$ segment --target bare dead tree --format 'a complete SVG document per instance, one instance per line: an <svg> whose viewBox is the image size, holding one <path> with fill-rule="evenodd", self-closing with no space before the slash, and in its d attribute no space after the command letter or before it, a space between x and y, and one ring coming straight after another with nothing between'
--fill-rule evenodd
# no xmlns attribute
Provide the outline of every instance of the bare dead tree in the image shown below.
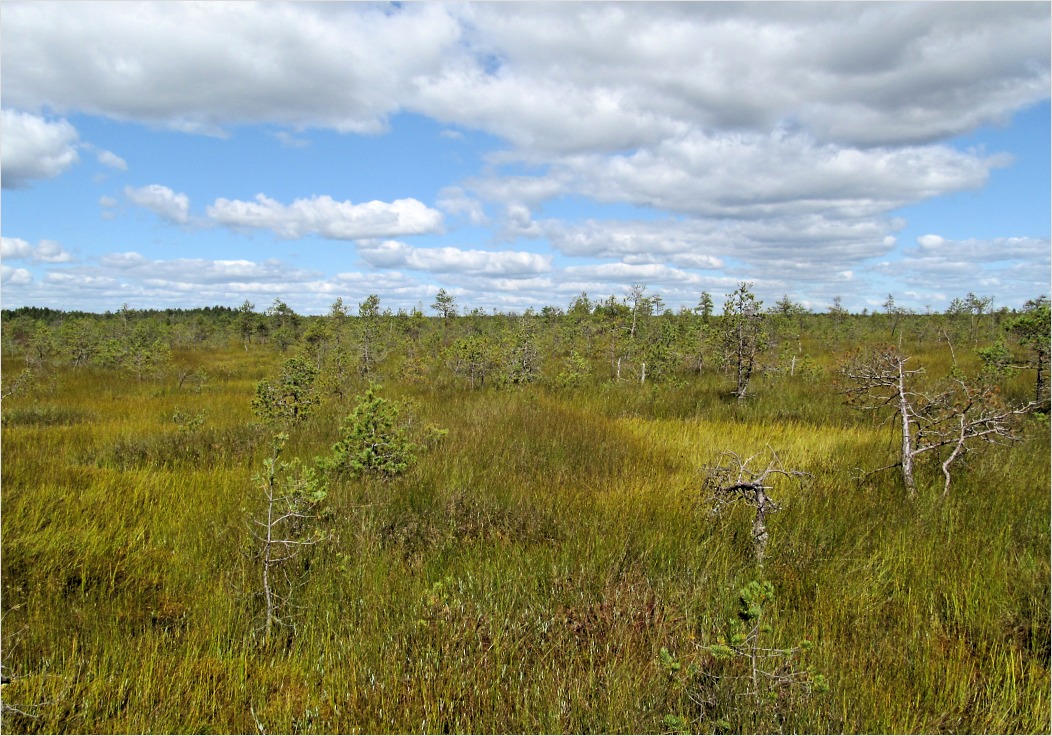
<svg viewBox="0 0 1052 736"><path fill-rule="evenodd" d="M923 422L916 435L917 443L913 451L913 456L949 449L940 466L945 479L942 496L948 495L951 484L951 468L979 443L1000 444L1016 440L1017 419L1036 408L1036 401L1020 406L1007 405L996 388L986 385L974 385L958 375L952 377L938 393L924 398Z"/></svg>
<svg viewBox="0 0 1052 736"><path fill-rule="evenodd" d="M786 470L776 452L768 446L769 456L766 466L761 470L752 470L748 466L756 459L756 455L743 459L734 452L724 452L716 465L706 468L705 486L712 498L712 512L717 515L725 507L736 502L742 502L755 509L752 533L754 552L758 565L763 565L769 536L766 524L767 516L782 509L768 494L773 488L772 482L779 476L799 481L811 477L808 473L797 470Z"/></svg>
<svg viewBox="0 0 1052 736"><path fill-rule="evenodd" d="M924 372L923 368L909 369L905 364L911 359L894 348L885 348L868 355L855 357L842 368L841 373L849 384L844 391L851 405L861 410L877 412L890 411L889 420L897 417L900 428L900 453L898 462L878 469L872 473L899 467L909 498L915 497L917 492L915 469L917 458L930 453L940 453L944 481L943 496L949 494L952 467L979 443L995 443L1015 440L1016 419L1036 408L1034 401L1022 406L1011 406L1005 402L996 388L988 384L969 380L956 369L946 381L929 391L921 391L913 387L916 377Z"/></svg>
<svg viewBox="0 0 1052 736"><path fill-rule="evenodd" d="M894 348L885 348L865 357L856 357L842 369L842 374L851 383L845 391L852 406L864 411L880 411L891 406L893 416L899 416L901 431L901 451L899 463L887 467L900 466L904 483L911 499L917 494L913 466L915 440L913 435L916 419L913 406L919 397L908 390L906 382L914 376L923 373L923 369L908 369L904 366L910 357L903 356Z"/></svg>

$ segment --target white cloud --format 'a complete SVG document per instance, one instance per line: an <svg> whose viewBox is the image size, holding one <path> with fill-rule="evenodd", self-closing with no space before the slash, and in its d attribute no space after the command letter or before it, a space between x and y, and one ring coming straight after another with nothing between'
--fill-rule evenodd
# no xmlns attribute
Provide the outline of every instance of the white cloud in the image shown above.
<svg viewBox="0 0 1052 736"><path fill-rule="evenodd" d="M60 244L51 240L40 240L36 246L20 238L0 237L0 258L7 260L29 260L40 263L66 263L74 260L73 256L62 248Z"/></svg>
<svg viewBox="0 0 1052 736"><path fill-rule="evenodd" d="M917 238L918 247L905 250L907 255L923 259L935 259L963 261L976 265L1006 261L1028 261L1033 263L1048 262L1050 255L1050 241L1044 238L1022 237L1006 237L991 239L950 240L934 234L927 234Z"/></svg>
<svg viewBox="0 0 1052 736"><path fill-rule="evenodd" d="M979 187L986 183L991 169L1008 163L1003 156L982 157L943 146L859 149L817 144L807 136L776 131L770 134L710 135L698 132L629 154L610 156L591 155L569 156L550 162L550 172L534 177L496 175L471 181L472 187L489 199L531 200L574 191L603 202L623 202L686 214L716 217L751 218L819 213L849 218L871 216L938 195Z"/></svg>
<svg viewBox="0 0 1052 736"><path fill-rule="evenodd" d="M124 189L125 196L136 205L150 210L163 219L176 224L187 224L189 220L189 197L183 193L176 193L171 189L165 186L157 184L152 184L146 186L135 188L129 186Z"/></svg>
<svg viewBox="0 0 1052 736"><path fill-rule="evenodd" d="M659 284L675 283L686 284L702 284L701 280L697 275L681 269L673 268L660 264L644 264L608 263L599 265L570 266L563 269L563 274L566 278L576 280L582 279L625 284L636 283Z"/></svg>
<svg viewBox="0 0 1052 736"><path fill-rule="evenodd" d="M846 269L873 258L885 255L894 246L894 237L889 244L887 232L903 227L902 221L873 219L839 220L810 215L748 221L696 218L641 221L586 221L570 225L553 219L538 222L541 234L559 251L569 256L614 259L627 263L665 263L678 267L710 270L726 268L731 261L744 265L759 277L767 272L775 273L789 259L817 275L828 273L831 268Z"/></svg>
<svg viewBox="0 0 1052 736"><path fill-rule="evenodd" d="M1003 120L1007 114L1049 96L1049 15L1041 3L720 4L716 3L407 4L398 8L360 4L182 3L139 5L133 14L118 4L37 3L16 4L5 10L5 103L27 109L74 109L190 130L214 132L228 124L260 122L374 133L398 110L422 112L448 124L487 130L522 148L550 153L647 147L691 129L767 131L782 121L804 126L822 142L869 145L929 142Z"/></svg>
<svg viewBox="0 0 1052 736"><path fill-rule="evenodd" d="M126 161L121 157L110 151L99 148L96 152L97 160L103 165L121 171L126 171L128 167Z"/></svg>
<svg viewBox="0 0 1052 736"><path fill-rule="evenodd" d="M274 136L283 146L291 148L305 148L310 145L310 141L302 138L298 138L286 131L277 131Z"/></svg>
<svg viewBox="0 0 1052 736"><path fill-rule="evenodd" d="M3 188L27 188L32 180L55 178L79 160L76 149L78 134L74 127L65 120L49 120L39 116L7 109L0 110L0 145Z"/></svg>
<svg viewBox="0 0 1052 736"><path fill-rule="evenodd" d="M552 257L529 252L465 250L450 247L434 248L416 248L401 242L389 240L380 242L364 242L359 244L359 253L366 262L377 268L403 268L440 273L449 272L515 278L549 272L552 267Z"/></svg>
<svg viewBox="0 0 1052 736"><path fill-rule="evenodd" d="M50 240L41 240L34 250L33 259L45 263L65 263L74 261L73 256L62 248L58 242Z"/></svg>
<svg viewBox="0 0 1052 736"><path fill-rule="evenodd" d="M244 260L173 259L169 260L150 259L136 252L109 253L100 259L100 266L113 273L119 273L124 277L133 276L153 282L167 282L194 285L230 283L251 284L255 283L280 282L285 283L309 281L320 277L318 272L292 268L288 264L275 260L269 260L262 263Z"/></svg>
<svg viewBox="0 0 1052 736"><path fill-rule="evenodd" d="M399 10L364 4L230 3L142 3L129 13L127 7L104 3L85 6L47 3L5 7L3 59L5 103L29 109L48 106L167 126L174 129L215 134L230 124L266 122L298 127L317 126L362 133L377 132L385 128L386 118L411 96L417 77L441 65L444 55L455 49L461 29L446 8L430 4L410 5Z"/></svg>
<svg viewBox="0 0 1052 736"><path fill-rule="evenodd" d="M874 272L893 277L930 301L941 302L947 297L962 296L967 292L988 289L1001 295L1010 306L1018 306L1026 299L1049 293L1049 274L1052 267L1052 244L1047 238L1011 237L984 239L950 240L934 233L917 237L917 247L905 249L902 260L882 262L873 268Z"/></svg>
<svg viewBox="0 0 1052 736"><path fill-rule="evenodd" d="M568 140L589 149L619 145L607 130L628 131L650 145L681 123L701 130L768 130L784 120L803 124L822 140L869 145L929 141L1002 120L1005 113L1047 97L1049 78L1049 17L1045 8L1033 5L1008 9L987 3L921 4L750 4L746 3L590 4L471 5L469 38L477 55L474 65L435 75L449 87L460 76L459 90L439 96L444 110L500 131L518 144L563 151ZM475 94L480 86L493 92L489 106ZM564 100L578 100L590 109L582 115ZM480 72L489 58L500 60L489 75ZM553 78L573 94L552 94ZM557 131L550 130L565 108Z"/></svg>
<svg viewBox="0 0 1052 736"><path fill-rule="evenodd" d="M385 285L407 299L435 285L418 280L437 273L475 300L506 304L550 300L585 285L601 290L635 280L660 281L669 298L701 288L720 290L740 276L772 289L828 294L850 276L852 290L866 289L866 278L915 267L917 282L949 276L963 286L970 257L973 277L1026 292L1047 262L1047 241L922 241L898 262L894 210L935 196L980 188L1006 159L932 143L1010 118L1016 111L1049 97L1049 10L1041 3L879 3L875 4L623 3L510 4L170 3L85 5L35 2L4 7L4 103L24 110L95 114L179 130L220 135L242 123L265 123L285 145L298 146L313 127L378 134L399 111L433 117L447 154L468 152L456 136L497 135L510 148L486 153L484 170L438 192L433 209L414 199L357 204L317 195L287 204L261 194L252 200L216 199L207 212L214 225L271 231L281 238L371 239L358 249L366 264L414 271L410 277L384 270ZM179 280L179 267L204 284L198 296L299 286L304 294L328 295L346 285L331 278L277 275L282 267L246 261L135 261L113 257L96 273L70 270L56 279L84 278L88 289L140 288L142 294L192 294L195 281ZM125 170L123 159L82 142L66 120L3 110L3 186L24 186L73 166L80 148L94 151L103 165ZM494 202L495 240L525 238L545 241L574 262L571 271L537 253L413 247L387 239L442 231L444 214L455 224L483 225ZM542 220L545 205L560 213L577 197L652 210L641 222ZM188 196L154 185L125 191L129 200L178 225L191 222Z"/></svg>
<svg viewBox="0 0 1052 736"><path fill-rule="evenodd" d="M460 186L449 186L442 189L439 193L435 204L448 214L465 216L472 225L482 225L488 221L482 203L478 200L468 196Z"/></svg>
<svg viewBox="0 0 1052 736"><path fill-rule="evenodd" d="M284 205L259 193L253 202L218 198L207 210L209 217L219 224L235 228L269 229L281 238L296 239L311 235L319 235L325 238L344 240L409 235L438 232L442 226L442 214L413 199L400 199L389 203L377 201L355 204L348 201L339 202L326 195L296 200L290 205Z"/></svg>
<svg viewBox="0 0 1052 736"><path fill-rule="evenodd" d="M0 264L0 283L17 286L18 285L27 285L32 283L33 279L32 275L27 269L21 268L13 268L6 265Z"/></svg>
<svg viewBox="0 0 1052 736"><path fill-rule="evenodd" d="M0 258L8 260L15 259L22 259L31 258L33 253L33 248L30 243L20 238L0 237Z"/></svg>

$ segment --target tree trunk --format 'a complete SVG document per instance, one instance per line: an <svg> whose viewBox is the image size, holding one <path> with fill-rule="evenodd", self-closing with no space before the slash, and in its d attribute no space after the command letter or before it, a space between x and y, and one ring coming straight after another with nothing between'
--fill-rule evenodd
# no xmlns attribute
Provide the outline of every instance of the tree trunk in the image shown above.
<svg viewBox="0 0 1052 736"><path fill-rule="evenodd" d="M898 376L898 391L899 411L901 418L902 435L901 442L901 470L904 483L910 498L916 497L917 489L914 474L914 451L912 434L910 405L906 391L904 365L904 361L900 358L897 364Z"/></svg>
<svg viewBox="0 0 1052 736"><path fill-rule="evenodd" d="M754 520L752 532L754 545L754 552L758 566L762 566L764 562L766 548L768 540L768 533L766 527L765 519L768 506L768 500L765 493L765 489L761 486L757 486L755 492L756 514Z"/></svg>
<svg viewBox="0 0 1052 736"><path fill-rule="evenodd" d="M1037 355L1035 401L1039 407L1042 405L1047 379L1045 375L1045 364L1048 358L1048 351L1038 350Z"/></svg>

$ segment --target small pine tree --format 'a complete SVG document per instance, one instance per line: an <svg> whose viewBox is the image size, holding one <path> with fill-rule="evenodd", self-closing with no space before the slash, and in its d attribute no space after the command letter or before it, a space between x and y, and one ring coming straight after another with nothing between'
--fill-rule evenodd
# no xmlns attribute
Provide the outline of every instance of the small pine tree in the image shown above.
<svg viewBox="0 0 1052 736"><path fill-rule="evenodd" d="M262 507L256 515L250 518L252 534L259 545L258 553L261 593L264 602L263 641L269 645L274 630L279 627L293 626L291 617L294 607L289 600L299 586L296 574L289 563L301 554L324 539L324 533L313 524L321 515L321 508L328 492L324 479L319 477L313 468L305 467L297 458L289 463L278 461L289 435L281 433L274 437L271 456L264 461L264 471L254 478L263 496Z"/></svg>
<svg viewBox="0 0 1052 736"><path fill-rule="evenodd" d="M721 678L731 683L736 682L745 686L731 688L738 695L725 704L730 706L721 723L735 727L731 721L739 721L736 727L759 731L778 726L785 713L778 713L779 704L782 708L792 708L794 697L805 700L812 695L828 692L829 684L825 677L810 667L800 667L800 656L812 649L812 643L804 638L794 647L772 648L763 638L772 631L764 621L767 606L776 597L773 584L765 580L751 580L739 592L737 616L728 622L727 635L715 644L703 647L717 660L723 660L731 665L730 671L721 673Z"/></svg>
<svg viewBox="0 0 1052 736"><path fill-rule="evenodd" d="M378 387L373 385L365 392L352 412L341 424L342 439L333 445L331 456L324 458L317 458L317 464L321 469L339 474L347 473L355 477L367 474L388 478L403 474L416 460L416 452L420 447L411 441L407 427L399 421L403 406L377 395Z"/></svg>
<svg viewBox="0 0 1052 736"><path fill-rule="evenodd" d="M263 379L257 386L256 395L252 402L254 413L265 421L294 422L305 420L310 414L318 401L315 385L318 369L314 362L305 356L294 356L286 361L279 376L274 380Z"/></svg>

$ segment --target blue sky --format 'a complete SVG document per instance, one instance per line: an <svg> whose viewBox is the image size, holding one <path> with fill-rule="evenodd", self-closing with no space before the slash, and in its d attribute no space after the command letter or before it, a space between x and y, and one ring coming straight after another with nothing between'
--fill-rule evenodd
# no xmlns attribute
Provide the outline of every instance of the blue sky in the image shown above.
<svg viewBox="0 0 1052 736"><path fill-rule="evenodd" d="M386 308L428 307L443 287L464 307L514 311L569 303L578 294L622 296L639 282L671 307L694 306L704 290L719 302L743 280L769 303L783 294L821 311L838 295L850 309L877 308L890 292L901 307L939 310L970 291L1012 308L1050 290L1050 6L1046 3L506 3L385 5L357 3L34 3L3 4L0 91L2 95L2 304L106 311L121 307L268 306L278 297L301 313L324 313L338 296L351 306L376 293Z"/></svg>

